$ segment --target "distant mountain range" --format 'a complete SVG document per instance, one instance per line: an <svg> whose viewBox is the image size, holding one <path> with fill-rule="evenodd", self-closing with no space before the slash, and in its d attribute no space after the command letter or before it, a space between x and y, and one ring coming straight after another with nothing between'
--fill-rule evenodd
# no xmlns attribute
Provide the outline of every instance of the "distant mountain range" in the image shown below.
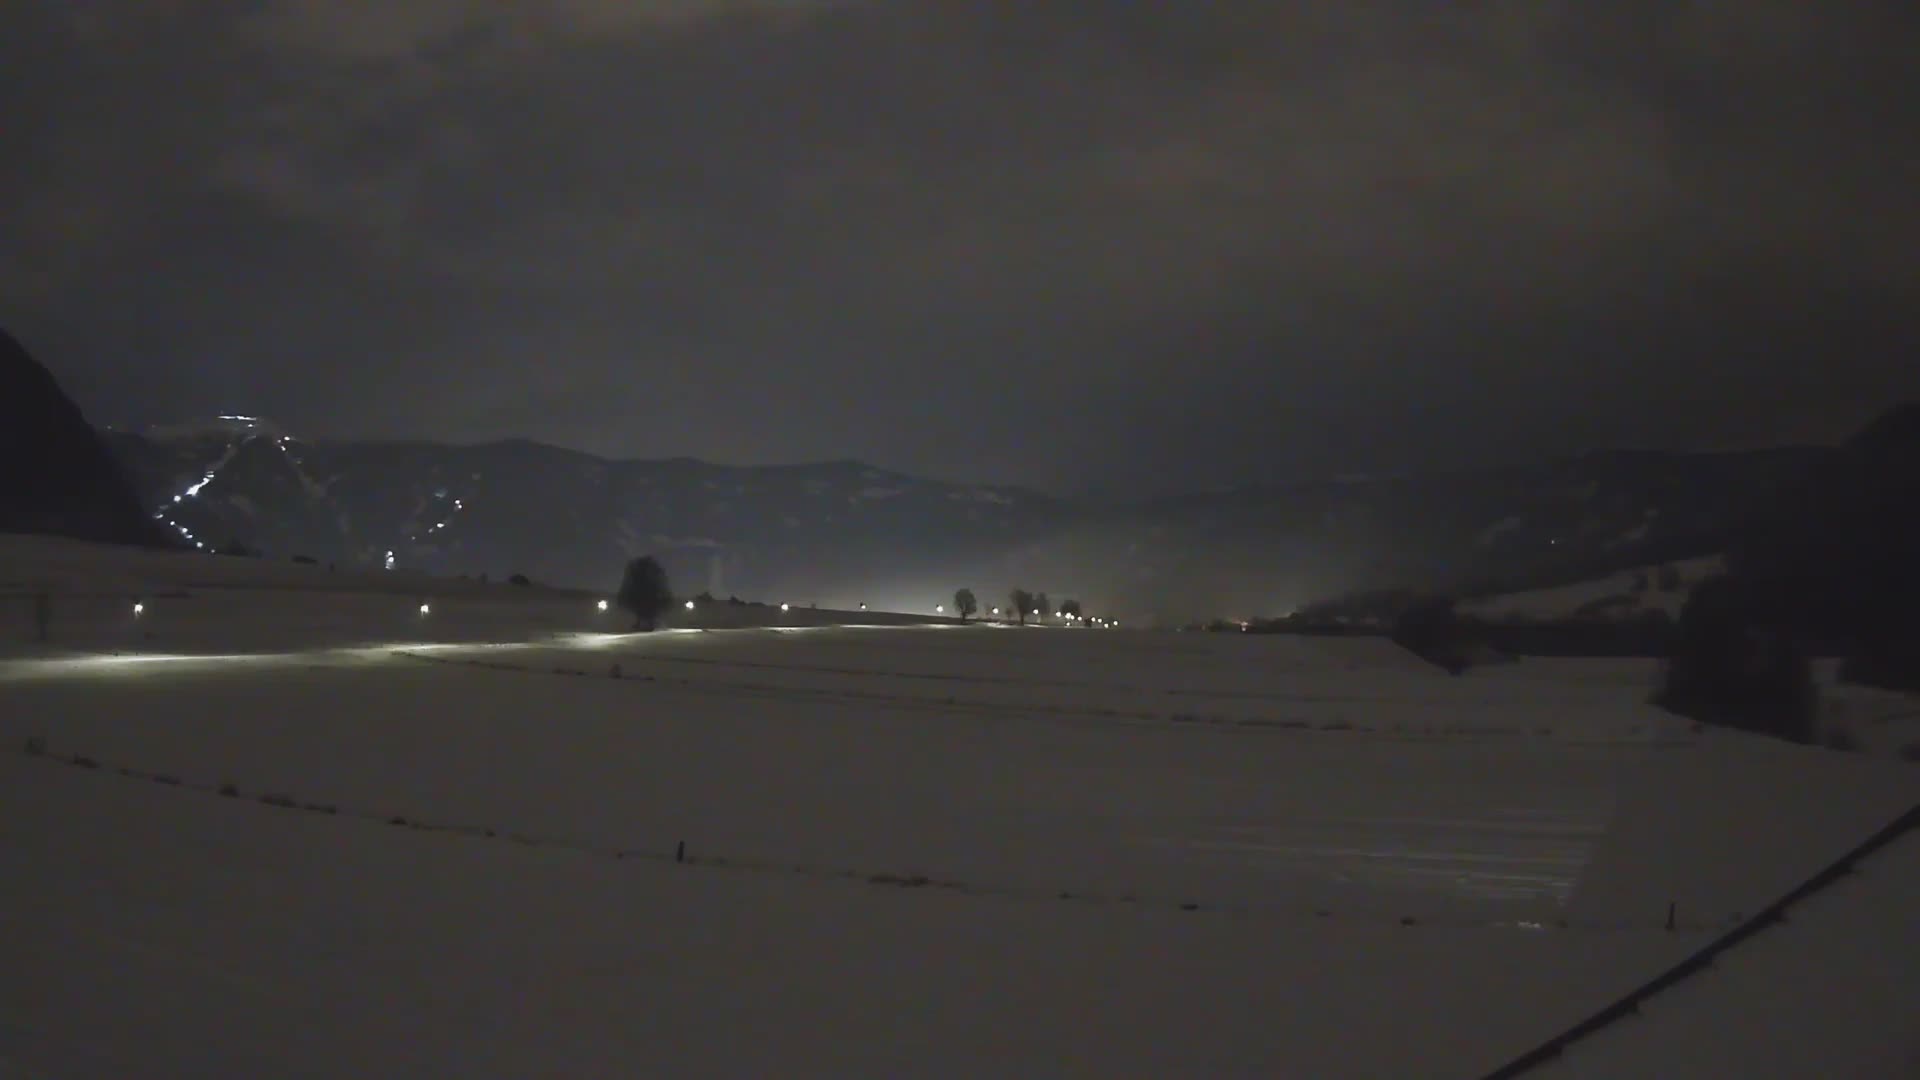
<svg viewBox="0 0 1920 1080"><path fill-rule="evenodd" d="M303 441L258 418L228 417L149 433L103 433L151 512L184 542L216 549L235 542L268 555L446 574L524 574L555 584L608 587L630 555L656 553L682 592L917 609L947 600L956 586L971 585L990 604L1016 583L1140 619L1277 614L1345 592L1392 585L1502 591L1591 578L1624 567L1720 553L1755 512L1835 453L1819 447L1736 453L1602 452L1539 465L1253 488L1134 502L1066 500L1012 487L961 485L907 476L851 461L780 467L731 467L690 460L614 461L522 440L471 446Z"/></svg>
<svg viewBox="0 0 1920 1080"><path fill-rule="evenodd" d="M1268 486L1139 501L1060 499L1020 488L935 482L849 461L778 467L727 467L693 460L615 461L522 440L473 445L306 441L259 417L230 416L139 433L95 430L18 343L0 332L0 531L46 532L121 543L167 544L444 575L524 575L553 584L610 588L631 555L658 555L680 593L926 611L968 585L991 607L1015 585L1084 601L1088 609L1140 621L1273 616L1365 590L1427 589L1486 595L1595 579L1622 569L1723 553L1783 589L1814 590L1829 568L1865 567L1913 592L1898 563L1915 531L1913 486L1920 471L1920 406L1895 408L1839 448L1795 447L1736 453L1599 452L1535 465Z"/></svg>

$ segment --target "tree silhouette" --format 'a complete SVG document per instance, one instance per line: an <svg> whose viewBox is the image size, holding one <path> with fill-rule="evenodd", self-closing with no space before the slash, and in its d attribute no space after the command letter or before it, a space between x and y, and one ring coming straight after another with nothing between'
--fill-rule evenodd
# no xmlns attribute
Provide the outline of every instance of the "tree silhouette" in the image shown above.
<svg viewBox="0 0 1920 1080"><path fill-rule="evenodd" d="M971 589L962 587L954 595L954 607L964 622L978 611L977 599Z"/></svg>
<svg viewBox="0 0 1920 1080"><path fill-rule="evenodd" d="M1063 600L1060 606L1060 612L1062 616L1076 619L1081 616L1083 609L1081 603L1075 599Z"/></svg>
<svg viewBox="0 0 1920 1080"><path fill-rule="evenodd" d="M633 558L628 564L617 597L618 605L635 616L635 629L649 631L655 628L659 619L672 605L673 599L666 574L660 563L650 555Z"/></svg>
<svg viewBox="0 0 1920 1080"><path fill-rule="evenodd" d="M1036 614L1042 619L1051 614L1049 598L1045 592L1039 592L1032 598Z"/></svg>
<svg viewBox="0 0 1920 1080"><path fill-rule="evenodd" d="M1017 588L1011 591L1009 599L1015 611L1019 623L1023 625L1028 614L1033 608L1035 598L1033 594L1024 589Z"/></svg>

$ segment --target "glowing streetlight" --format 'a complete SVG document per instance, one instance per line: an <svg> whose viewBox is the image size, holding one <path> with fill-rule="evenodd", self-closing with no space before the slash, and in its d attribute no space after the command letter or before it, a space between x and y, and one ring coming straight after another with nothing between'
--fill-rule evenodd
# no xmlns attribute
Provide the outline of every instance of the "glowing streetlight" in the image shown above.
<svg viewBox="0 0 1920 1080"><path fill-rule="evenodd" d="M695 609L695 601L691 600L687 600L684 605L686 610L691 611Z"/></svg>
<svg viewBox="0 0 1920 1080"><path fill-rule="evenodd" d="M596 607L598 611L603 612L607 611L609 608L608 600L602 599L597 602Z"/></svg>
<svg viewBox="0 0 1920 1080"><path fill-rule="evenodd" d="M859 604L859 610L864 611L868 610L868 604L864 602Z"/></svg>
<svg viewBox="0 0 1920 1080"><path fill-rule="evenodd" d="M935 612L936 610L936 614L944 614L944 605L936 605Z"/></svg>
<svg viewBox="0 0 1920 1080"><path fill-rule="evenodd" d="M790 603L783 603L780 606L780 610L785 613L790 611Z"/></svg>
<svg viewBox="0 0 1920 1080"><path fill-rule="evenodd" d="M430 604L426 603L422 603L419 607L419 614L424 617L430 614Z"/></svg>
<svg viewBox="0 0 1920 1080"><path fill-rule="evenodd" d="M1001 610L998 606L991 608L991 614L996 617L1001 614Z"/></svg>
<svg viewBox="0 0 1920 1080"><path fill-rule="evenodd" d="M132 607L132 612L135 617L138 617L142 615L144 611L144 604L139 602L135 602Z"/></svg>

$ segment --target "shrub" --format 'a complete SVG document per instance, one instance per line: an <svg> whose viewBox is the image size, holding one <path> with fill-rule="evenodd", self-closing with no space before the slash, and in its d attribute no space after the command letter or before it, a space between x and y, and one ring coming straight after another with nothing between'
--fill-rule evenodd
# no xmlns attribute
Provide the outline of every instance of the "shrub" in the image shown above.
<svg viewBox="0 0 1920 1080"><path fill-rule="evenodd" d="M963 587L957 590L954 595L954 606L962 621L969 619L978 611L978 603L972 589Z"/></svg>
<svg viewBox="0 0 1920 1080"><path fill-rule="evenodd" d="M531 585L530 579L525 575L521 573L514 573L508 577L508 583L513 586L523 587L527 587Z"/></svg>

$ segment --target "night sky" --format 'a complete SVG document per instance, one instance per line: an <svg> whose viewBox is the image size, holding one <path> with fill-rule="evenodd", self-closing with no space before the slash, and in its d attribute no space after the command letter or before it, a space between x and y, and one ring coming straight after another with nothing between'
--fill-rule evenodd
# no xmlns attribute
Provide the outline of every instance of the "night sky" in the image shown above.
<svg viewBox="0 0 1920 1080"><path fill-rule="evenodd" d="M1490 0L1486 2L559 0L521 6L470 0L11 0L0 13L0 318L49 365L97 422L135 425L231 411L266 414L306 437L536 438L605 454L761 463L852 457L906 471L1072 492L1128 493L1535 457L1601 445L1708 447L1836 438L1920 389L1920 91L1913 90L1920 4L1793 0Z"/></svg>

